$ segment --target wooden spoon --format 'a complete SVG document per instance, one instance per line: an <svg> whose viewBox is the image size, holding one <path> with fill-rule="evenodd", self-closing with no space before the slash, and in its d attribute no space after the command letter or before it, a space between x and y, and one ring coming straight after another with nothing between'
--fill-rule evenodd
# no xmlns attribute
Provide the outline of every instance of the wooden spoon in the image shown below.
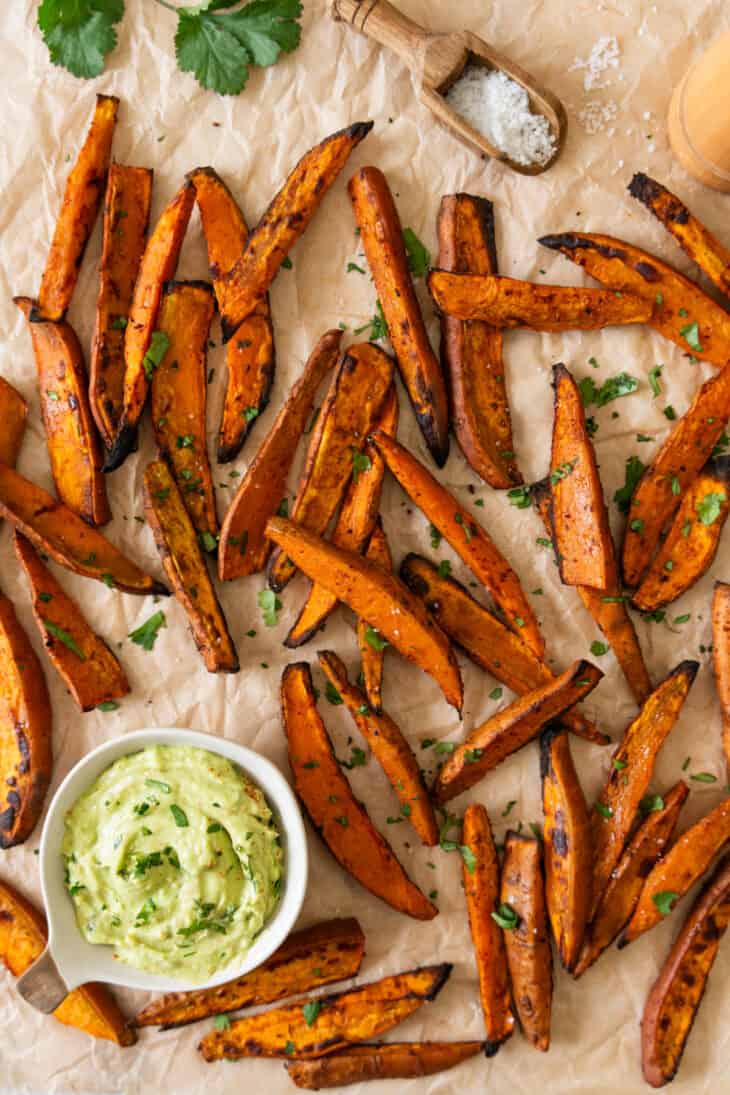
<svg viewBox="0 0 730 1095"><path fill-rule="evenodd" d="M556 96L536 83L531 75L470 32L431 33L402 14L387 0L332 0L332 18L344 21L395 52L407 65L416 81L421 100L433 113L438 121L466 146L484 155L502 161L517 172L528 175L540 174L553 164L562 150L566 135L567 119L562 103ZM527 91L532 112L546 117L555 141L555 152L546 163L525 165L517 163L464 120L443 97L462 74L467 64L478 65L503 72Z"/></svg>

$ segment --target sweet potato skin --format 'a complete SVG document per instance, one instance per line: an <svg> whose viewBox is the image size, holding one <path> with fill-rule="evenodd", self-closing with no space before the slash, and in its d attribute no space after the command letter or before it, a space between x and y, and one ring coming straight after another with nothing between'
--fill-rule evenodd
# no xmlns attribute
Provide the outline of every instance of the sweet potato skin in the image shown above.
<svg viewBox="0 0 730 1095"><path fill-rule="evenodd" d="M360 968L365 951L365 937L357 920L353 918L325 921L292 933L272 956L250 973L214 988L189 992L173 992L153 1000L135 1016L134 1026L158 1026L162 1030L177 1028L208 1017L250 1007L267 1004L354 976Z"/></svg>
<svg viewBox="0 0 730 1095"><path fill-rule="evenodd" d="M275 512L286 489L287 475L293 461L297 443L309 420L318 387L337 360L343 332L335 329L327 331L314 346L299 380L294 384L269 433L247 471L225 516L220 535L218 558L219 578L223 581L260 571L265 566L271 546L265 535L266 522Z"/></svg>
<svg viewBox="0 0 730 1095"><path fill-rule="evenodd" d="M304 232L329 189L336 179L353 151L371 130L373 122L358 122L327 137L302 157L250 235L243 253L226 275L220 278L216 291L220 308L224 341L228 341L265 296L282 262L294 244Z"/></svg>
<svg viewBox="0 0 730 1095"><path fill-rule="evenodd" d="M63 319L72 298L84 252L101 204L110 161L112 140L120 101L115 96L97 95L93 119L84 144L66 182L64 196L42 278L38 298L39 312L43 317L54 321Z"/></svg>
<svg viewBox="0 0 730 1095"><path fill-rule="evenodd" d="M135 282L144 249L149 220L153 174L151 169L112 163L110 167L104 208L102 253L100 261L100 278L90 362L89 395L91 410L105 446L111 447L119 427L123 406L125 328L132 301Z"/></svg>
<svg viewBox="0 0 730 1095"><path fill-rule="evenodd" d="M436 1042L402 1043L381 1043L349 1047L315 1060L289 1062L286 1067L288 1075L297 1087L310 1090L317 1090L345 1086L372 1080L417 1078L432 1075L452 1068L483 1050L483 1042Z"/></svg>
<svg viewBox="0 0 730 1095"><path fill-rule="evenodd" d="M425 845L434 846L439 842L439 831L434 812L416 757L398 726L385 712L376 713L369 710L363 692L349 682L346 669L339 657L333 651L318 651L318 660L325 674L342 698L357 726L386 775L401 805L401 815L407 817Z"/></svg>
<svg viewBox="0 0 730 1095"><path fill-rule="evenodd" d="M350 180L348 188L356 220L360 229L360 238L381 304L401 375L423 436L437 466L443 467L448 457L449 445L449 420L448 397L443 373L430 343L409 271L401 224L392 194L384 175L378 168L368 166L357 172Z"/></svg>
<svg viewBox="0 0 730 1095"><path fill-rule="evenodd" d="M371 642L372 634L367 620L359 617L357 625L357 635L365 693L372 709L377 713L382 710L382 688L386 648ZM390 549L381 518L378 517L365 553L365 558L387 572L392 572L392 559Z"/></svg>
<svg viewBox="0 0 730 1095"><path fill-rule="evenodd" d="M238 672L239 660L191 521L168 465L163 461L155 461L148 466L144 474L145 515L152 532L166 573L174 592L187 614L193 638L209 672Z"/></svg>
<svg viewBox="0 0 730 1095"><path fill-rule="evenodd" d="M720 705L722 721L722 743L728 769L730 773L730 585L719 581L715 583L712 604L712 638L714 677L716 691Z"/></svg>
<svg viewBox="0 0 730 1095"><path fill-rule="evenodd" d="M515 457L502 351L502 331L481 321L461 321L443 313L441 320L441 363L449 385L453 430L466 459L475 472L495 489L504 489L523 482ZM497 262L493 204L484 198L462 193L442 196L437 223L439 246L438 265L450 273L497 274Z"/></svg>
<svg viewBox="0 0 730 1095"><path fill-rule="evenodd" d="M48 936L45 919L38 910L7 883L0 881L0 959L14 977L18 977L42 954ZM89 982L72 991L53 1014L63 1024L74 1026L95 1037L112 1041L121 1047L133 1045L136 1041L136 1033L129 1025L105 985Z"/></svg>
<svg viewBox="0 0 730 1095"><path fill-rule="evenodd" d="M507 707L499 711L470 733L466 740L449 755L439 772L432 790L435 800L441 803L449 800L475 784L509 755L537 736L543 727L590 693L602 679L603 673L588 661L578 660L558 677L519 698Z"/></svg>
<svg viewBox="0 0 730 1095"><path fill-rule="evenodd" d="M104 640L94 632L84 617L78 605L65 593L62 587L42 561L28 539L16 531L14 537L15 552L27 576L30 586L33 611L43 643L50 659L80 708L84 712L92 710L104 702L123 698L131 689L125 673L118 660ZM70 638L76 649L72 649L57 637L59 629Z"/></svg>
<svg viewBox="0 0 730 1095"><path fill-rule="evenodd" d="M0 436L0 462L14 467L19 454L27 420L28 408L26 401L14 387L0 376L0 420L3 426Z"/></svg>
<svg viewBox="0 0 730 1095"><path fill-rule="evenodd" d="M373 627L407 659L432 676L440 686L447 701L460 712L463 700L463 687L459 669L447 638L429 615L420 601L393 575L360 556L338 549L284 518L271 518L266 527L266 535L280 546L311 579L318 581L345 603L359 616L367 618Z"/></svg>
<svg viewBox="0 0 730 1095"><path fill-rule="evenodd" d="M647 998L641 1022L642 1068L645 1081L656 1089L674 1079L689 1035L696 1017L717 952L730 920L730 859L725 857L695 902L684 923Z"/></svg>
<svg viewBox="0 0 730 1095"><path fill-rule="evenodd" d="M36 364L41 408L53 478L59 498L89 524L97 526L107 523L111 517L102 468L102 453L88 401L88 385L81 347L73 329L65 321L53 322L34 318L34 302L26 297L15 297L15 303L28 320Z"/></svg>
<svg viewBox="0 0 730 1095"><path fill-rule="evenodd" d="M295 789L312 823L342 867L365 888L397 910L420 920L429 920L437 915L437 910L408 877L389 845L373 825L364 808L355 799L349 784L337 761L323 722L317 710L308 663L292 663L283 671L281 691L282 716Z"/></svg>
<svg viewBox="0 0 730 1095"><path fill-rule="evenodd" d="M552 995L553 991L552 958L548 928L540 841L511 831L505 837L505 856L501 872L500 903L507 905L517 913L519 920L515 928L503 933L514 1003L523 1033L538 1050L545 1052L549 1049Z"/></svg>

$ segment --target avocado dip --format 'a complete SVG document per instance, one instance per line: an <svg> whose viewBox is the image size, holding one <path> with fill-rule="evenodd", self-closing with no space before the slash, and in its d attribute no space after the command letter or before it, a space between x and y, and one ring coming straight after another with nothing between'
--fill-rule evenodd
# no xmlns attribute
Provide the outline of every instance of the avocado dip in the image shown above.
<svg viewBox="0 0 730 1095"><path fill-rule="evenodd" d="M262 791L228 760L204 749L183 746L156 746L123 757L114 762L76 802L66 815L62 850L65 862L67 889L75 905L78 927L88 943L113 945L115 957L136 968L199 983L243 956L270 918L278 902L283 873L283 857L278 830Z"/></svg>

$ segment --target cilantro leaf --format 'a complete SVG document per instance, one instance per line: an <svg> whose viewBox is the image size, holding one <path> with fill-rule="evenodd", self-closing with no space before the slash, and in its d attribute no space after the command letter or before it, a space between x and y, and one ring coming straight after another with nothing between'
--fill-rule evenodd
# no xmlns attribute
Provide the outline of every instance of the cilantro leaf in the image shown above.
<svg viewBox="0 0 730 1095"><path fill-rule="evenodd" d="M638 380L625 372L624 372L609 378L599 388L591 377L584 377L579 383L579 389L584 406L596 405L601 407L618 398L635 392L639 386Z"/></svg>
<svg viewBox="0 0 730 1095"><path fill-rule="evenodd" d="M82 78L92 78L100 75L104 67L105 56L113 50L117 43L117 36L114 26L124 16L124 0L74 0L70 3L66 0L42 0L38 10L37 22L53 64L65 68L75 76Z"/></svg>
<svg viewBox="0 0 730 1095"><path fill-rule="evenodd" d="M722 505L726 502L726 496L724 493L710 492L697 502L695 507L701 523L708 526L711 525L720 517Z"/></svg>
<svg viewBox="0 0 730 1095"><path fill-rule="evenodd" d="M520 924L520 917L511 905L506 903L502 903L490 914L492 918L503 930L508 931L513 930Z"/></svg>
<svg viewBox="0 0 730 1095"><path fill-rule="evenodd" d="M621 512L627 515L630 508L632 496L645 467L641 460L637 456L633 455L626 460L625 479L624 486L618 489L614 494L614 501Z"/></svg>
<svg viewBox="0 0 730 1095"><path fill-rule="evenodd" d="M160 610L152 615L147 621L128 635L132 642L140 646L146 651L152 651L160 629L167 626L166 619L164 612Z"/></svg>
<svg viewBox="0 0 730 1095"><path fill-rule="evenodd" d="M155 370L161 363L170 345L170 340L166 332L160 330L156 330L152 333L149 346L143 358L143 367L147 380L150 380Z"/></svg>
<svg viewBox="0 0 730 1095"><path fill-rule="evenodd" d="M77 656L82 662L86 660L86 656L69 632L53 622L47 619L43 619L43 624L46 629L53 637L57 639Z"/></svg>
<svg viewBox="0 0 730 1095"><path fill-rule="evenodd" d="M277 625L278 619L278 612L282 607L282 603L273 591L269 589L264 589L259 592L257 598L258 605L262 611L263 620L266 627L273 627Z"/></svg>
<svg viewBox="0 0 730 1095"><path fill-rule="evenodd" d="M403 229L403 237L407 255L409 271L416 278L424 276L429 268L430 262L430 256L429 252L411 228L407 227Z"/></svg>

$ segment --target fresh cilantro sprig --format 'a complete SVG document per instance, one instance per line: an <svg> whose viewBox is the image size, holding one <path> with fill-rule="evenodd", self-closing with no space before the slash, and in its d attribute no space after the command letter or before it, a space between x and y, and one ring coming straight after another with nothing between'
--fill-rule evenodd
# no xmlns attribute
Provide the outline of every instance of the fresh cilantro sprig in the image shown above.
<svg viewBox="0 0 730 1095"><path fill-rule="evenodd" d="M65 0L42 0L38 10L37 19L40 31L49 52L52 63L65 68L79 78L94 78L103 72L106 55L114 49L117 43L115 25L124 17L124 0Z"/></svg>

